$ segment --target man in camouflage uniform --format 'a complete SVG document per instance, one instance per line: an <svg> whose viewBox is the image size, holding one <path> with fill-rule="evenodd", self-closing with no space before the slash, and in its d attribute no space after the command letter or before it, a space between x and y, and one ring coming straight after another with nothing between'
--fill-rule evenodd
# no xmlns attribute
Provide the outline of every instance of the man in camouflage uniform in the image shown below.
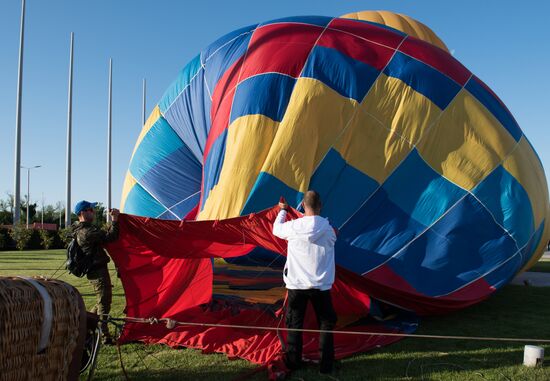
<svg viewBox="0 0 550 381"><path fill-rule="evenodd" d="M115 209L108 210L112 218L112 223L107 230L103 230L92 224L95 216L94 208L97 204L82 200L75 205L75 213L78 217L78 222L75 222L72 226L73 235L76 239L78 244L86 255L93 257L92 265L87 274L88 279L93 288L96 298L96 304L91 311L101 316L109 314L112 300L112 285L107 265L111 260L101 245L105 243L114 241L118 238L119 232L118 221L119 211ZM100 325L103 333L103 342L106 344L112 344L112 339L108 329L107 322Z"/></svg>

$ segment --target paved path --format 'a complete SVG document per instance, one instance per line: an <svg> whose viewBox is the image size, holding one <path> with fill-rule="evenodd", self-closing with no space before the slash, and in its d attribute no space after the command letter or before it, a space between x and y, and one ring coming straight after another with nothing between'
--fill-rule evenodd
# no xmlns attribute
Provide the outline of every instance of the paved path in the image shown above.
<svg viewBox="0 0 550 381"><path fill-rule="evenodd" d="M540 272L532 272L528 271L520 274L513 279L509 284L517 285L521 285L539 287L550 287L550 273ZM550 252L546 251L542 256L541 261L550 261Z"/></svg>
<svg viewBox="0 0 550 381"><path fill-rule="evenodd" d="M516 285L521 285L537 287L550 287L550 273L540 272L524 272L515 277L509 284Z"/></svg>

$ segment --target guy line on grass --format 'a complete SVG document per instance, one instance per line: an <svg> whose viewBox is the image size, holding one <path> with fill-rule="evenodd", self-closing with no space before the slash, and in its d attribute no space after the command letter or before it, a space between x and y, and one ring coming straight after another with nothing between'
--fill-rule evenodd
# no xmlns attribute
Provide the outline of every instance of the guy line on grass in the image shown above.
<svg viewBox="0 0 550 381"><path fill-rule="evenodd" d="M151 324L149 325L165 323L168 329L173 329L176 325L185 326L216 327L223 328L250 329L274 331L290 331L312 333L326 333L369 336L409 337L414 338L453 340L492 341L505 342L525 342L550 344L550 339L513 338L493 337L466 336L444 335L411 334L403 333L392 333L359 331L352 331L309 329L284 328L278 327L255 326L208 323L183 322L165 318L139 318L133 317L117 318L109 316L101 318L106 318L108 322L114 323L118 321L134 323Z"/></svg>

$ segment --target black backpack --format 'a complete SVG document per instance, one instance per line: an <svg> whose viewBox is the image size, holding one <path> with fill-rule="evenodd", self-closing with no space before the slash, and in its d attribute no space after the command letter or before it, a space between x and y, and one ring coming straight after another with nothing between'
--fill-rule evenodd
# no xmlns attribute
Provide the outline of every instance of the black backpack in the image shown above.
<svg viewBox="0 0 550 381"><path fill-rule="evenodd" d="M87 274L91 267L92 266L93 258L92 256L87 256L77 242L76 238L73 238L69 244L67 248L67 254L66 269L72 274L78 277L82 277Z"/></svg>

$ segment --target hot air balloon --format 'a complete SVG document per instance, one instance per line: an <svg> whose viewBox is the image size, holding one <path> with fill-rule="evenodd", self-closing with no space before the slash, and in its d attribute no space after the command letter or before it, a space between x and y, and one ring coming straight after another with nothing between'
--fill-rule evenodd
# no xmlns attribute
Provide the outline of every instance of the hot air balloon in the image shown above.
<svg viewBox="0 0 550 381"><path fill-rule="evenodd" d="M335 18L312 16L280 19L249 26L227 34L204 49L184 67L150 115L136 143L124 185L122 207L125 213L168 220L224 220L257 213L276 204L281 195L296 209L308 188L319 192L323 201L323 213L339 231L336 249L336 265L362 279L371 295L395 306L422 314L452 311L482 301L541 256L550 236L547 181L539 158L508 109L491 89L450 54L442 41L424 25L405 16L383 12L358 13ZM230 269L235 277L251 278L245 263L212 263L213 271ZM245 290L226 287L225 294L244 298L265 287L259 276L256 283L250 280ZM279 254L264 251L263 271L275 266Z"/></svg>

